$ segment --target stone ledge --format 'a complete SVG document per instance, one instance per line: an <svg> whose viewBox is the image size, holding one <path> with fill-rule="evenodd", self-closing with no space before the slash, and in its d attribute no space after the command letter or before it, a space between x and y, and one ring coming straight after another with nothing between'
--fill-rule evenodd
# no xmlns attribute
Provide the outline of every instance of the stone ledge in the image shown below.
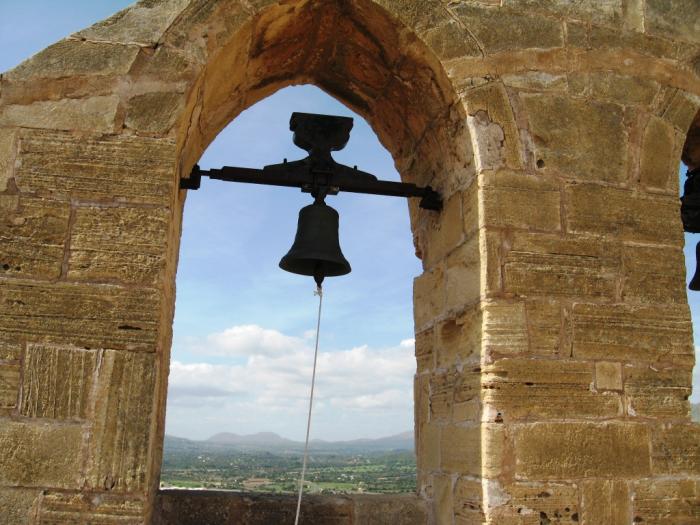
<svg viewBox="0 0 700 525"><path fill-rule="evenodd" d="M296 507L296 496L242 493L238 492L170 489L160 491L156 498L153 521L154 525L264 525L293 523ZM425 525L428 521L427 504L415 495L357 495L319 496L304 496L302 503L302 522L318 525Z"/></svg>

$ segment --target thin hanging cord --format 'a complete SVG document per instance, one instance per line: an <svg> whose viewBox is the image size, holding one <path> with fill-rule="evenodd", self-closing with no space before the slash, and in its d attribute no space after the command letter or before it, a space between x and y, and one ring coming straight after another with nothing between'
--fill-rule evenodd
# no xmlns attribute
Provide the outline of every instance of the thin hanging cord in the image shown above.
<svg viewBox="0 0 700 525"><path fill-rule="evenodd" d="M300 512L304 481L307 464L308 454L308 449L310 430L314 391L315 383L317 359L318 354L321 313L323 295L321 285L319 284L315 293L319 298L318 314L314 357L311 387L309 402L309 406L306 433L303 461L302 469L299 484L298 498L294 525L298 525L300 516Z"/></svg>

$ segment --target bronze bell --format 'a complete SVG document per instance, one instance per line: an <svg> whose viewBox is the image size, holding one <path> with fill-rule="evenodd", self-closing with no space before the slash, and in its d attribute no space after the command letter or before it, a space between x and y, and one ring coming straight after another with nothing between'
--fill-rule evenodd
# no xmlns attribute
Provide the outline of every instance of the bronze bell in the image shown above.
<svg viewBox="0 0 700 525"><path fill-rule="evenodd" d="M297 231L293 245L288 253L281 259L279 266L284 270L296 274L313 276L319 287L325 276L338 276L350 273L351 266L342 254L339 243L339 216L336 210L326 204L318 198L314 203L301 209L299 215Z"/></svg>
<svg viewBox="0 0 700 525"><path fill-rule="evenodd" d="M700 241L696 245L696 271L688 286L689 289L695 291L700 291L700 275L698 270L700 270Z"/></svg>

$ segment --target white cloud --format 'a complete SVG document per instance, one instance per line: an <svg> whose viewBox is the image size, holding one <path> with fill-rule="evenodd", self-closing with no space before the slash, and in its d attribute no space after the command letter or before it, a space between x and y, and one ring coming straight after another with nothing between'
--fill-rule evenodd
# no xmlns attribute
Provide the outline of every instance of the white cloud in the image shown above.
<svg viewBox="0 0 700 525"><path fill-rule="evenodd" d="M236 356L267 355L281 355L292 351L296 351L304 348L306 344L304 339L283 334L279 331L263 328L257 325L239 325L227 329L222 332L210 334L192 349L198 353L209 355Z"/></svg>
<svg viewBox="0 0 700 525"><path fill-rule="evenodd" d="M302 419L307 407L313 361L313 343L254 325L233 327L205 338L207 352L217 355L246 356L245 363L235 364L185 363L175 360L171 364L169 383L169 410L189 409L205 411L215 408L224 419L237 420L242 412L252 421L259 414L258 430L270 429L270 414L279 413ZM402 420L411 420L413 409L413 397L412 388L415 363L412 340L404 340L398 346L387 348L372 348L366 345L346 350L324 352L321 348L318 359L315 401L315 417L325 414L331 420L341 412L345 417L352 412L363 418L371 412L378 417L383 413L390 413ZM231 428L222 428L218 431L227 431ZM395 429L402 431L409 427Z"/></svg>

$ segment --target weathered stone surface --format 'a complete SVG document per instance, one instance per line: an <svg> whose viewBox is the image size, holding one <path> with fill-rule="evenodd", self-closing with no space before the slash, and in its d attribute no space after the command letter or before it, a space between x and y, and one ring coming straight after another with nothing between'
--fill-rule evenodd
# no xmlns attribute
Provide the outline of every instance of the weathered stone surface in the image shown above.
<svg viewBox="0 0 700 525"><path fill-rule="evenodd" d="M533 230L556 231L561 230L560 206L561 208L559 183L551 178L525 176L518 173L502 171L494 174L485 174L480 177L481 197L483 205L482 225L488 227L500 227L521 228Z"/></svg>
<svg viewBox="0 0 700 525"><path fill-rule="evenodd" d="M613 235L620 239L641 242L650 242L668 245L679 245L682 238L682 228L680 224L679 202L677 197L645 195L626 190L591 184L571 184L566 189L568 230L572 232L599 235Z"/></svg>
<svg viewBox="0 0 700 525"><path fill-rule="evenodd" d="M136 43L143 44L149 44L157 42L165 31L173 22L183 9L189 4L189 0L166 0L161 2L144 1L121 11L109 18L75 34L76 37L96 41L130 44Z"/></svg>
<svg viewBox="0 0 700 525"><path fill-rule="evenodd" d="M493 9L472 4L459 3L454 6L453 11L463 24L468 27L486 52L490 54L515 49L538 48L555 48L563 45L563 25L558 20L518 9L505 8Z"/></svg>
<svg viewBox="0 0 700 525"><path fill-rule="evenodd" d="M437 316L442 312L445 302L444 272L441 267L437 267L425 272L414 280L414 312L415 326L419 330L426 326L430 323L435 321Z"/></svg>
<svg viewBox="0 0 700 525"><path fill-rule="evenodd" d="M646 425L628 422L594 423L590 422L570 423L541 422L514 426L514 451L516 459L515 474L517 479L547 479L551 480L593 477L623 477L646 476L651 472L649 430Z"/></svg>
<svg viewBox="0 0 700 525"><path fill-rule="evenodd" d="M606 418L622 415L622 404L619 395L595 393L591 388L593 381L593 367L591 363L566 360L524 359L502 359L483 368L482 385L484 389L482 402L500 415L504 421L545 418L569 418L574 414L582 417L595 418Z"/></svg>
<svg viewBox="0 0 700 525"><path fill-rule="evenodd" d="M684 478L678 479L647 479L636 482L633 486L634 495L633 512L633 522L638 523L643 523L647 525L664 525L668 524L681 525L691 525L700 521L700 480Z"/></svg>
<svg viewBox="0 0 700 525"><path fill-rule="evenodd" d="M594 304L579 303L574 305L571 315L572 347L573 358L582 359L610 359L613 355L616 359L643 362L665 361L674 362L692 362L693 348L690 332L691 324L688 311L685 307L662 307Z"/></svg>
<svg viewBox="0 0 700 525"><path fill-rule="evenodd" d="M615 104L604 102L576 100L558 95L539 95L522 94L521 98L525 105L530 123L530 133L535 146L537 160L543 162L544 169L555 171L565 176L588 181L600 181L618 183L625 181L627 177L627 143L622 108Z"/></svg>
<svg viewBox="0 0 700 525"><path fill-rule="evenodd" d="M66 39L50 46L6 73L6 78L11 81L37 79L58 78L83 75L122 75L128 72L140 49L136 46L130 46L107 43L88 42L75 39Z"/></svg>
<svg viewBox="0 0 700 525"><path fill-rule="evenodd" d="M461 525L469 525L484 522L484 514L482 505L483 497L482 485L480 481L463 477L457 479L455 486L453 502L455 523Z"/></svg>
<svg viewBox="0 0 700 525"><path fill-rule="evenodd" d="M654 474L661 475L694 475L700 468L700 426L696 423L667 423L654 429L652 436L652 464Z"/></svg>
<svg viewBox="0 0 700 525"><path fill-rule="evenodd" d="M426 233L430 241L423 248L423 260L428 268L432 267L449 253L457 248L465 239L462 214L462 194L456 193L448 199L444 204L444 208L440 214L430 225Z"/></svg>
<svg viewBox="0 0 700 525"><path fill-rule="evenodd" d="M130 348L155 351L157 327L159 319L159 301L155 290L146 288L125 288L105 285L49 284L29 283L0 280L0 333L10 334L36 341L107 348Z"/></svg>
<svg viewBox="0 0 700 525"><path fill-rule="evenodd" d="M98 351L56 346L29 344L24 359L23 384L21 414L30 417L65 419L86 419L89 415L89 404L98 363Z"/></svg>
<svg viewBox="0 0 700 525"><path fill-rule="evenodd" d="M143 491L146 487L149 462L147 462L154 405L156 369L155 359L152 354L107 350L102 357L96 390L96 404L92 430L88 447L90 458L87 473L87 483L93 489L120 492Z"/></svg>
<svg viewBox="0 0 700 525"><path fill-rule="evenodd" d="M170 203L175 182L175 145L169 140L128 137L102 137L98 136L82 137L67 133L28 130L22 132L20 139L19 167L16 176L17 184L21 191L29 193L36 192L64 199L72 198L96 201L148 203L166 205Z"/></svg>
<svg viewBox="0 0 700 525"><path fill-rule="evenodd" d="M4 412L8 412L16 407L18 398L20 377L20 367L19 362L7 361L0 361L0 415Z"/></svg>
<svg viewBox="0 0 700 525"><path fill-rule="evenodd" d="M481 269L479 257L479 245L478 238L474 237L463 244L446 258L445 269L446 306L448 310L460 309L477 302L481 291Z"/></svg>
<svg viewBox="0 0 700 525"><path fill-rule="evenodd" d="M415 334L415 353L417 365L417 373L429 372L433 370L435 366L435 332L433 328L428 329Z"/></svg>
<svg viewBox="0 0 700 525"><path fill-rule="evenodd" d="M293 522L296 508L296 495L275 495L209 491L163 490L158 494L153 525L198 525L202 523L226 523L233 520L241 525L264 525ZM413 495L354 495L332 496L306 495L302 500L301 519L317 525L425 525L428 515L425 503Z"/></svg>
<svg viewBox="0 0 700 525"><path fill-rule="evenodd" d="M22 489L0 488L0 518L5 523L9 525L35 525L32 520L33 508L34 503L40 497L41 491L34 489Z"/></svg>
<svg viewBox="0 0 700 525"><path fill-rule="evenodd" d="M126 127L138 131L164 135L172 128L182 109L183 97L180 93L148 93L134 97L128 101L125 123Z"/></svg>
<svg viewBox="0 0 700 525"><path fill-rule="evenodd" d="M660 189L667 189L670 181L671 177L677 177L677 168L678 160L675 154L677 148L675 142L675 131L672 126L659 117L651 117L645 129L642 146L642 155L640 163L640 177L642 184L649 188Z"/></svg>
<svg viewBox="0 0 700 525"><path fill-rule="evenodd" d="M0 131L0 192L6 191L9 181L14 175L14 169L17 132L5 130Z"/></svg>
<svg viewBox="0 0 700 525"><path fill-rule="evenodd" d="M70 240L67 276L70 280L100 282L117 282L135 284L156 285L159 281L165 266L165 256L167 249L167 233L170 214L168 209L135 207L101 207L91 206L77 208Z"/></svg>
<svg viewBox="0 0 700 525"><path fill-rule="evenodd" d="M81 450L84 428L80 425L67 425L57 426L41 423L29 423L4 420L0 428L0 484L6 486L39 487L49 487L77 489L80 485L82 457Z"/></svg>
<svg viewBox="0 0 700 525"><path fill-rule="evenodd" d="M447 368L459 364L479 362L481 347L481 334L482 316L479 307L473 307L455 317L444 321L437 326L436 357L436 365L440 368Z"/></svg>
<svg viewBox="0 0 700 525"><path fill-rule="evenodd" d="M648 79L621 75L608 72L595 72L590 74L590 93L596 100L605 100L625 105L638 105L646 107L651 104L659 90L658 83Z"/></svg>
<svg viewBox="0 0 700 525"><path fill-rule="evenodd" d="M539 525L545 523L567 525L579 524L578 499L578 492L576 487L570 485L553 483L513 483L503 487L493 487L492 492L500 492L502 497L495 500L494 505L489 514L494 524L505 525Z"/></svg>
<svg viewBox="0 0 700 525"><path fill-rule="evenodd" d="M440 441L441 457L440 467L446 472L477 476L481 475L481 429L479 424L471 424L467 426L446 425L442 429Z"/></svg>
<svg viewBox="0 0 700 525"><path fill-rule="evenodd" d="M38 512L38 524L45 525L50 525L62 523L95 523L95 519L101 525L139 525L144 523L146 505L143 499L137 496L124 496L105 493L92 493L87 492L77 493L69 493L49 492L41 496Z"/></svg>
<svg viewBox="0 0 700 525"><path fill-rule="evenodd" d="M596 390L615 390L617 391L622 390L623 386L622 375L622 367L621 363L601 361L595 363L595 386Z"/></svg>
<svg viewBox="0 0 700 525"><path fill-rule="evenodd" d="M624 276L622 286L622 296L627 303L663 304L668 303L680 304L686 302L685 259L681 246L673 246L654 247L638 245L628 245L623 247L623 258Z"/></svg>
<svg viewBox="0 0 700 525"><path fill-rule="evenodd" d="M514 169L519 168L521 164L520 155L520 140L511 104L503 84L493 82L469 91L464 95L464 101L468 114L468 121L475 157L477 171L497 169L503 166Z"/></svg>
<svg viewBox="0 0 700 525"><path fill-rule="evenodd" d="M697 36L700 31L700 6L693 0L647 0L645 6L645 29L650 33L667 38L671 37L675 39L684 40L697 43Z"/></svg>
<svg viewBox="0 0 700 525"><path fill-rule="evenodd" d="M678 89L668 89L662 102L660 115L674 126L683 134L687 133L690 126L700 106L700 96L682 91Z"/></svg>
<svg viewBox="0 0 700 525"><path fill-rule="evenodd" d="M586 237L575 237L563 238L552 235L521 233L515 233L502 240L502 272L504 289L519 296L544 296L605 297L614 298L620 264L620 257L613 246ZM492 266L491 270L499 271Z"/></svg>
<svg viewBox="0 0 700 525"><path fill-rule="evenodd" d="M624 369L624 387L627 404L627 409L630 414L643 417L668 418L677 418L684 419L688 417L690 409L688 401L691 391L691 370L689 366L679 367L663 367L659 365L637 366L626 365Z"/></svg>
<svg viewBox="0 0 700 525"><path fill-rule="evenodd" d="M18 208L0 216L0 276L46 279L57 279L61 275L66 238L68 233L70 211L68 203L22 196L18 201Z"/></svg>
<svg viewBox="0 0 700 525"><path fill-rule="evenodd" d="M631 496L627 482L623 480L587 480L581 483L581 504L582 512L580 518L581 525L628 525L632 523L631 510Z"/></svg>
<svg viewBox="0 0 700 525"><path fill-rule="evenodd" d="M114 131L115 121L119 100L118 96L98 96L84 99L66 99L55 101L41 101L26 105L12 105L0 107L0 126L14 127L37 128L53 130L82 130L96 132L110 133Z"/></svg>

